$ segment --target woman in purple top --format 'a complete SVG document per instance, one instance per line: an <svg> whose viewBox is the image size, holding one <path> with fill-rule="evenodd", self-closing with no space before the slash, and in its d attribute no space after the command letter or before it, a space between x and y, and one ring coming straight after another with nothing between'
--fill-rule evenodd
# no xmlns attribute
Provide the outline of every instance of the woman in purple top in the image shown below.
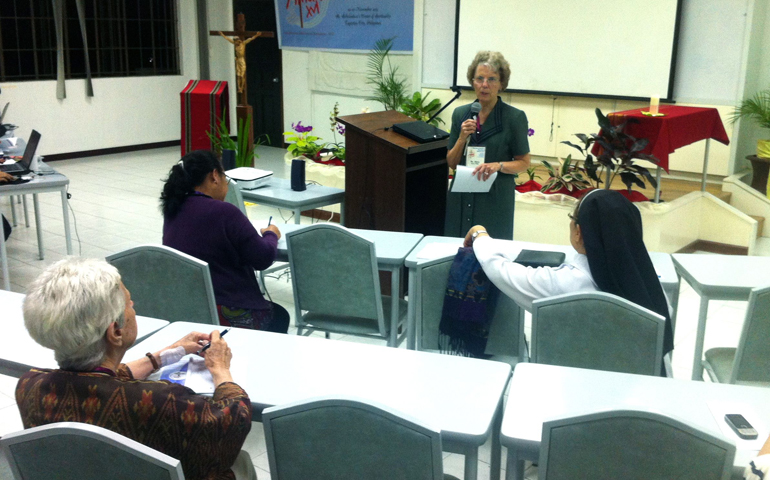
<svg viewBox="0 0 770 480"><path fill-rule="evenodd" d="M281 234L274 224L258 232L244 214L235 206L224 201L228 190L228 182L220 162L212 152L200 150L187 154L171 169L161 194L161 207L164 218L163 244L202 260L209 264L220 323L226 325L285 333L288 329L289 315L284 308L263 298L253 270L264 270L272 264L277 254L277 243Z"/></svg>

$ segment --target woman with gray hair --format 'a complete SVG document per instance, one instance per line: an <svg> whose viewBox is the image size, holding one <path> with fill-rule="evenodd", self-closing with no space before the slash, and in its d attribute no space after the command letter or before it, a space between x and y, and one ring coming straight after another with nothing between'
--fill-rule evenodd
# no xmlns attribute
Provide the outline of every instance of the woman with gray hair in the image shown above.
<svg viewBox="0 0 770 480"><path fill-rule="evenodd" d="M230 372L231 351L216 329L210 334L193 332L166 348L125 364L121 360L137 338L137 321L129 291L124 286L117 270L103 260L67 258L50 266L30 285L23 306L25 324L32 338L42 345L53 350L60 370L33 369L21 377L16 388L16 399L25 428L65 421L79 421L107 428L180 460L187 479L213 479L256 478L249 455L239 451L251 427L251 404L246 392L232 380ZM205 353L205 364L212 376L216 388L213 397L204 397L181 385L165 381L147 381L147 377L162 366L177 362L185 355L197 352L209 341L211 345ZM246 472L236 478L234 470Z"/></svg>
<svg viewBox="0 0 770 480"><path fill-rule="evenodd" d="M513 221L515 190L515 174L526 171L530 164L527 117L524 112L504 103L498 94L507 88L510 75L510 65L499 52L479 51L468 68L467 77L477 96L477 100L470 104L456 108L453 113L451 130L448 145L447 162L453 170L459 165L474 167L473 173L482 181L487 181L493 173L497 173L497 178L488 193L448 193L445 220L445 236L462 237L471 227L478 224L486 225L492 236L509 240L513 238Z"/></svg>

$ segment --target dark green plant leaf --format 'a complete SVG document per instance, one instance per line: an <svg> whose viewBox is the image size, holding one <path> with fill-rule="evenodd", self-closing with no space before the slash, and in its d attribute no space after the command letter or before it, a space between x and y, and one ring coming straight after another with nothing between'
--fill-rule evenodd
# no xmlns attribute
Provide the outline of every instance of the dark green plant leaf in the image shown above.
<svg viewBox="0 0 770 480"><path fill-rule="evenodd" d="M585 154L583 147L572 143L568 141L563 141L559 143L565 144L574 148L578 150L582 153Z"/></svg>

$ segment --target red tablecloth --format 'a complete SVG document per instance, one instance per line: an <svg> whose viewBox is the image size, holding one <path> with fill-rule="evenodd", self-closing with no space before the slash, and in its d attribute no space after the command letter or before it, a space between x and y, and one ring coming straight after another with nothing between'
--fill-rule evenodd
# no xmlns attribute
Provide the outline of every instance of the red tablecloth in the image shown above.
<svg viewBox="0 0 770 480"><path fill-rule="evenodd" d="M224 81L190 80L181 93L181 152L182 156L192 151L202 149L211 150L213 146L206 132L216 132L219 120L224 117L225 123L229 129L229 116L224 116L225 110L229 104L228 82Z"/></svg>
<svg viewBox="0 0 770 480"><path fill-rule="evenodd" d="M670 105L661 105L659 111L666 115L662 117L653 117L644 115L640 112L649 108L629 110L611 113L608 116L613 123L622 122L621 118L636 118L639 122L629 121L626 125L624 132L638 139L645 138L650 142L642 153L653 154L660 162L660 166L668 172L669 165L668 160L669 154L679 148L710 137L728 146L729 140L717 110L713 108L705 108ZM594 145L594 154L599 146Z"/></svg>

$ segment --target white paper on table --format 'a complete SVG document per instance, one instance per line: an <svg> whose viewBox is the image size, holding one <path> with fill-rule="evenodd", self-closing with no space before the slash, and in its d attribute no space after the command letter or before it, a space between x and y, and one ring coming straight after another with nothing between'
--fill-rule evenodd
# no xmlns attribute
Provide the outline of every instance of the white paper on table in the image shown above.
<svg viewBox="0 0 770 480"><path fill-rule="evenodd" d="M11 158L6 158L4 162L0 163L3 165L12 165L18 162L15 161L17 160L9 159Z"/></svg>
<svg viewBox="0 0 770 480"><path fill-rule="evenodd" d="M735 402L724 402L712 401L707 404L720 430L728 441L734 442L738 450L754 450L758 451L762 447L766 440L770 431L762 416L758 415L752 407L745 403L739 401ZM751 424L758 433L758 438L751 440L741 439L732 429L727 423L725 419L725 414L741 414Z"/></svg>
<svg viewBox="0 0 770 480"><path fill-rule="evenodd" d="M178 362L163 367L149 378L155 379L166 380L186 386L198 394L213 394L215 390L215 386L210 372L205 365L205 359L195 354L189 354L182 357Z"/></svg>
<svg viewBox="0 0 770 480"><path fill-rule="evenodd" d="M497 172L491 174L489 178L486 181L480 180L472 174L474 168L459 165L455 172L455 176L451 191L455 193L488 193L497 176Z"/></svg>
<svg viewBox="0 0 770 480"><path fill-rule="evenodd" d="M421 260L429 260L456 255L459 248L462 247L462 243L455 244L451 244L435 242L432 242L425 245L423 249L417 254L417 258Z"/></svg>

